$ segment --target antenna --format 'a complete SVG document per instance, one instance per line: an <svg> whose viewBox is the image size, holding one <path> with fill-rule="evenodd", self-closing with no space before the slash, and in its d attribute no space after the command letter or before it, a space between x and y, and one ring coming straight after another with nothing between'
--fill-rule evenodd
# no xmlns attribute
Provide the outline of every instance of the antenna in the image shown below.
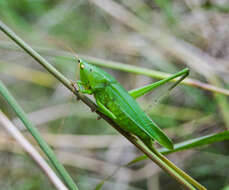
<svg viewBox="0 0 229 190"><path fill-rule="evenodd" d="M63 42L57 39L53 39L52 36L50 39L50 36L48 40L57 45L63 47L63 48L68 50L68 51L72 53L70 54L74 54L73 55L76 59L77 61L79 59L79 55L77 55L77 53L68 45L67 45Z"/></svg>
<svg viewBox="0 0 229 190"><path fill-rule="evenodd" d="M78 63L79 63L79 54L78 56L77 54L70 46L65 44L64 42L57 39L53 39L52 37L48 39L50 41L57 45L66 49L73 55L77 62ZM78 65L77 63L76 78L78 81L79 75L79 64Z"/></svg>

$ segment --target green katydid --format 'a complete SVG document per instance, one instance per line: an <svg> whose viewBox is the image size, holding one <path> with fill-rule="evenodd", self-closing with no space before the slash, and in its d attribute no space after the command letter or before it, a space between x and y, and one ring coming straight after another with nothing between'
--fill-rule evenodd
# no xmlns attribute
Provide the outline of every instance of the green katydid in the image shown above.
<svg viewBox="0 0 229 190"><path fill-rule="evenodd" d="M80 92L94 95L97 104L100 111L109 117L117 123L123 130L131 133L139 137L144 143L148 148L152 149L152 143L155 139L159 144L169 149L173 149L173 145L171 141L164 133L143 111L135 100L137 98L145 94L159 86L169 81L178 77L182 77L169 89L175 88L174 87L189 74L189 69L185 69L165 79L159 81L155 83L136 89L127 92L113 77L103 70L82 60L79 60L80 76L80 81L77 81L78 86Z"/></svg>
<svg viewBox="0 0 229 190"><path fill-rule="evenodd" d="M81 93L85 93L87 94L94 95L96 102L98 106L98 110L110 118L122 128L123 130L135 135L141 139L144 144L154 153L156 157L162 161L164 166L173 170L174 174L179 176L184 179L184 181L189 189L196 189L191 186L193 185L199 189L206 189L193 179L158 152L153 146L153 141L156 140L160 144L165 147L169 149L173 149L173 144L171 140L165 134L144 112L137 103L135 99L172 80L179 77L179 79L171 86L169 90L173 88L183 80L189 73L189 69L185 69L169 77L152 84L147 85L137 89L132 90L128 92L109 74L103 70L80 59L78 60L80 71L80 79L81 80L77 81L78 89Z"/></svg>

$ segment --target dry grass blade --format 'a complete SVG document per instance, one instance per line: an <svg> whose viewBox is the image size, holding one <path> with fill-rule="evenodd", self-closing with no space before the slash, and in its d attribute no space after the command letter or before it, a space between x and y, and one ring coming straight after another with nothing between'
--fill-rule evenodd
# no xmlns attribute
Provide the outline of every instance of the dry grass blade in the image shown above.
<svg viewBox="0 0 229 190"><path fill-rule="evenodd" d="M21 133L0 110L0 122L3 127L10 133L25 150L31 157L41 168L48 177L55 187L59 190L68 190L68 189L59 178L47 163L38 152L30 143Z"/></svg>

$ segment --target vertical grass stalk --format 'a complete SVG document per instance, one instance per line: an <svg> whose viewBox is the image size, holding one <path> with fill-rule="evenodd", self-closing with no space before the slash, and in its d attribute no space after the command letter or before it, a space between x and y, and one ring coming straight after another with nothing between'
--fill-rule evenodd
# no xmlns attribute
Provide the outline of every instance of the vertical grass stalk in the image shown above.
<svg viewBox="0 0 229 190"><path fill-rule="evenodd" d="M12 108L24 124L27 129L31 134L37 142L42 150L46 155L50 161L52 165L56 170L61 177L69 188L71 190L78 190L78 188L71 177L60 162L58 160L56 156L52 150L45 141L42 137L39 132L36 128L31 122L28 118L26 114L14 98L5 86L1 80L0 82L0 94L4 97L7 102Z"/></svg>

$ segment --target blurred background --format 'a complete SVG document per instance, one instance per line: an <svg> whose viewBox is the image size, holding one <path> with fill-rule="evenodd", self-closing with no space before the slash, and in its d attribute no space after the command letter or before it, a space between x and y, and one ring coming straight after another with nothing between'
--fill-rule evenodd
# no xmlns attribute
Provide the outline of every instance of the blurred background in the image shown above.
<svg viewBox="0 0 229 190"><path fill-rule="evenodd" d="M166 85L140 100L141 106L160 127L172 138L174 143L229 129L229 114L228 97L224 94L197 87L200 81L220 88L228 92L229 84L229 0L187 0L183 1L155 0L64 0L0 0L0 19L50 62L67 77L73 81L77 80L77 66L72 51L91 62L104 63L104 69L114 76L128 90L159 80L146 73L139 74L106 68L111 61L167 73L174 73L186 67L191 69L190 78L196 79L178 87L167 95ZM97 116L81 102L76 101L75 97L59 82L1 32L0 33L0 79L4 82L46 140L53 148L61 161L82 190L94 189L104 178L112 174L117 168L121 167L111 178L107 180L101 189L124 190L147 190L182 189L176 182L149 160L145 160L127 167L123 166L136 157L142 155L137 149L103 120L96 120ZM211 145L175 153L167 157L210 190L229 190L229 144L225 140ZM0 190L50 190L54 188L40 169L12 138L1 127L0 136ZM31 137L1 96L0 107L25 134L33 142Z"/></svg>

